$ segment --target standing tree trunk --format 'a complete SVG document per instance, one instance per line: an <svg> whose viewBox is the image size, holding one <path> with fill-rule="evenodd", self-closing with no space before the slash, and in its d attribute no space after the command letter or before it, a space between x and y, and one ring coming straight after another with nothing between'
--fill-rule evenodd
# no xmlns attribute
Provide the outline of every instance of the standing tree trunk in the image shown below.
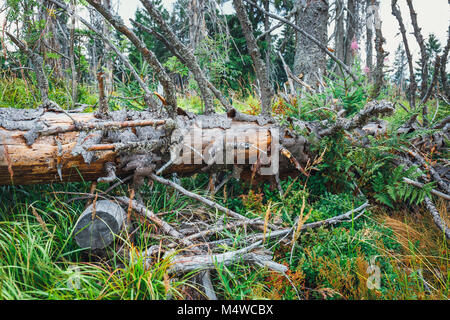
<svg viewBox="0 0 450 320"><path fill-rule="evenodd" d="M419 28L417 20L417 14L415 11L411 0L406 0L409 8L411 20L413 27L414 32L413 33L418 43L420 49L421 59L421 90L420 88L421 94L421 100L425 97L428 87L428 74L429 76L428 63L429 57L426 48L425 44L424 39L421 33L421 28Z"/></svg>
<svg viewBox="0 0 450 320"><path fill-rule="evenodd" d="M345 59L344 61L346 65L351 66L353 61L353 57L351 47L352 42L356 36L357 19L356 18L356 4L355 0L348 0L347 5L347 15L346 28L347 26L345 41Z"/></svg>
<svg viewBox="0 0 450 320"><path fill-rule="evenodd" d="M416 96L417 85L416 83L413 64L412 55L410 50L408 41L406 28L404 24L400 9L397 4L398 0L392 0L391 3L392 14L395 16L398 22L401 34L405 49L405 52L407 56L410 76L409 97L410 107L415 110L416 102L415 103Z"/></svg>
<svg viewBox="0 0 450 320"><path fill-rule="evenodd" d="M303 80L314 88L318 88L318 84L317 77L325 73L326 67L326 55L317 45L301 34L297 33L295 58L294 59L294 72L296 76L303 75ZM310 0L306 1L296 0L297 9L296 16L296 25L326 46L328 38L327 32L328 12L328 2L320 0Z"/></svg>
<svg viewBox="0 0 450 320"><path fill-rule="evenodd" d="M233 5L236 11L236 14L240 22L247 43L248 51L253 61L257 78L258 79L261 93L261 113L264 115L270 115L271 109L271 103L274 93L273 87L268 77L267 66L262 59L260 51L253 33L253 29L247 14L246 9L242 1L243 0L233 0Z"/></svg>
<svg viewBox="0 0 450 320"><path fill-rule="evenodd" d="M105 90L107 94L111 94L113 90L113 61L111 58L111 53L112 51L108 42L104 40L104 51L103 56L106 70L105 71ZM104 22L103 27L103 32L106 38L110 38L112 33L109 24L106 22ZM111 11L112 7L111 0L103 0L104 5L107 9Z"/></svg>
<svg viewBox="0 0 450 320"><path fill-rule="evenodd" d="M450 49L450 27L449 25L447 43L443 51L443 53L441 57L441 65L440 70L441 74L442 90L443 94L450 100L450 91L447 82L447 73L446 68L447 70L447 65L448 57Z"/></svg>
<svg viewBox="0 0 450 320"><path fill-rule="evenodd" d="M54 6L46 0L44 0L40 9L41 16L39 20L46 21L43 32L46 36L41 38L40 42L44 45L40 45L40 52L44 57L45 64L51 67L53 76L58 79L62 80L64 76L63 67L63 57L55 58L57 57L50 58L46 57L48 52L55 54L62 55L61 49L60 42L58 38L59 33L57 30L57 19L55 15L50 13Z"/></svg>
<svg viewBox="0 0 450 320"><path fill-rule="evenodd" d="M72 97L72 103L74 107L77 100L77 84L78 86L77 79L77 74L75 62L75 54L74 50L75 42L75 31L76 17L75 13L76 9L76 2L75 0L71 0L71 15L70 20L71 18L70 31L70 38L69 55L71 70L71 75Z"/></svg>
<svg viewBox="0 0 450 320"><path fill-rule="evenodd" d="M202 41L206 36L206 24L204 15L203 10L204 4L204 0L189 0L187 10L189 18L189 38L191 47L194 53Z"/></svg>
<svg viewBox="0 0 450 320"><path fill-rule="evenodd" d="M383 48L383 44L385 43L385 39L382 34L381 23L375 27L375 37L376 59L376 65L374 75L375 83L374 88L371 95L373 99L378 97L382 88L384 84L384 71L383 73L384 65L384 61L388 54Z"/></svg>
<svg viewBox="0 0 450 320"><path fill-rule="evenodd" d="M264 30L266 33L265 37L265 41L267 45L266 55L265 57L265 61L267 68L267 76L269 80L271 78L270 74L271 74L270 66L271 66L270 60L271 40L271 36L269 31L270 29L270 17L267 15L265 15L264 24ZM270 4L270 0L265 0L264 5L264 10L269 11Z"/></svg>
<svg viewBox="0 0 450 320"><path fill-rule="evenodd" d="M370 23L374 21L374 17L373 6L374 0L366 0L366 18L367 22L366 29L366 65L369 71L370 76L373 69L373 29L374 25Z"/></svg>
<svg viewBox="0 0 450 320"><path fill-rule="evenodd" d="M345 9L344 5L343 0L336 0L336 11L335 16L336 14L335 23L335 51L336 55L341 61L345 61L345 32L344 25ZM337 72L340 76L343 76L343 73L339 68Z"/></svg>

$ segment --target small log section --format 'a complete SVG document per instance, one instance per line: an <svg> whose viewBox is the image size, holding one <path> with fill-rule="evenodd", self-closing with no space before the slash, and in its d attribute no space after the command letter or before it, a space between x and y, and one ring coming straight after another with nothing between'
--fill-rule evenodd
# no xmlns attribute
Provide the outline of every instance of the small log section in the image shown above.
<svg viewBox="0 0 450 320"><path fill-rule="evenodd" d="M126 218L126 214L122 207L112 201L106 200L101 200L93 203L82 213L77 222L74 231L74 236L77 243L81 248L102 249L108 246L114 240L114 236L119 233L123 226Z"/></svg>
<svg viewBox="0 0 450 320"><path fill-rule="evenodd" d="M8 129L6 125L2 126L2 121L0 113L0 185L26 185L68 182L93 181L105 175L105 163L115 163L117 167L116 175L120 177L128 173L123 171L117 152L103 143L95 150L95 158L91 163L87 163L81 155L74 156L72 152L77 143L81 131L75 129L74 120L78 123L88 125L93 124L96 119L94 114L86 113L42 112L38 120L47 125L46 134L40 134L29 146L25 136L31 130ZM260 149L267 150L271 142L270 124L259 125L257 121L246 121L232 120L230 125L227 129L227 136L231 132L233 136L239 137L246 136L249 144L253 144ZM217 137L223 136L225 129L211 125L202 129L202 152L216 141ZM171 166L163 173L171 173L175 172L182 175L189 175L197 172L206 167L206 163L200 164L180 164ZM177 116L185 119L192 131L199 128L185 117ZM158 166L161 166L170 159L170 151L166 151L167 153ZM235 152L245 152L248 159L249 150L239 150ZM259 135L251 135L258 130ZM260 130L265 130L266 134L262 134ZM121 124L126 127L126 121Z"/></svg>

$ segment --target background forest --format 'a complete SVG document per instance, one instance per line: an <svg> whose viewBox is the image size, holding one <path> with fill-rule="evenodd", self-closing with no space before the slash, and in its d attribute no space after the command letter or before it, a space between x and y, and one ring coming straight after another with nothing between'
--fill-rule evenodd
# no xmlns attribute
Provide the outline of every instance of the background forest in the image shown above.
<svg viewBox="0 0 450 320"><path fill-rule="evenodd" d="M445 39L421 31L421 12L416 12L412 0L387 0L398 29L396 51L389 56L377 0L176 0L169 5L162 0L141 0L133 19L122 22L120 8L127 1L103 0L0 0L0 108L33 109L55 105L67 114L86 113L107 114L111 111L127 110L146 111L156 106L175 119L178 110L199 115L229 112L254 117L266 117L306 139L311 156L308 162L298 164L295 173L260 182L242 178L233 167L220 171L200 172L188 177L168 175L166 179L152 178L135 188L131 176L95 183L87 181L23 186L0 183L0 299L390 299L448 299L450 292L449 253L450 221L448 214L450 196L449 139L450 123L448 55L450 48L450 24ZM110 247L100 250L80 249L73 237L77 218L93 200L118 197L135 198L160 220L142 218L135 207L128 206L129 224ZM205 270L172 271L177 257L186 250L164 232L165 222L186 239L216 245L207 255L253 250L257 243L260 256L270 256L270 263L255 262L254 256L215 263ZM228 220L215 204L262 224L262 228ZM213 203L212 207L190 195L188 190Z"/></svg>

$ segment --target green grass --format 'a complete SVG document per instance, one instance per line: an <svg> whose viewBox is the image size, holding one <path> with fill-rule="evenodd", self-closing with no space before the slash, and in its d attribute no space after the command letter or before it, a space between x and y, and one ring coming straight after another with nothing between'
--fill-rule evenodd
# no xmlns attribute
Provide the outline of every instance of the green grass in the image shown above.
<svg viewBox="0 0 450 320"><path fill-rule="evenodd" d="M259 268L239 263L229 267L218 265L212 273L212 279L217 295L223 299L405 299L448 298L450 279L448 273L449 258L447 244L439 236L431 220L424 216L420 225L412 219L405 221L371 210L368 215L354 222L343 223L335 228L322 228L301 234L291 257L291 243L267 242L267 247L272 248L276 261L290 267L287 277ZM150 268L144 268L144 257L139 253L154 244L158 244L158 240L148 236L155 232L154 226L140 224L136 233L135 244L131 245L124 235L108 250L99 257L90 255L76 246L72 237L73 228L77 218L84 208L84 201L69 203L70 198L89 190L87 183L60 185L20 187L1 187L0 224L0 298L8 299L187 299L196 291L191 284L191 275L173 278L167 272L171 259L160 257L154 260ZM206 210L185 197L165 189L162 185L155 184L154 188L144 187L142 192L149 208L163 214L167 221L175 223L180 215ZM252 211L251 216L264 215L269 199L275 214L270 218L272 222L279 216L285 226L290 226L300 210L293 202L306 195L300 182L289 180L282 183L285 189L290 188L288 196L283 199L275 193L268 195L259 208ZM351 194L324 194L317 198L310 192L307 203L315 213L308 222L334 216L355 206ZM367 289L368 265L374 256L380 269L381 289ZM229 194L225 202L223 195L215 199L247 213L245 202L232 201L239 194L249 195L249 189L243 188ZM204 175L183 180L183 186L197 191L204 190L207 180ZM222 235L237 240L243 235L241 230L227 231ZM416 239L426 229L427 237ZM127 189L120 189L115 193L126 194ZM408 227L398 228L399 223Z"/></svg>

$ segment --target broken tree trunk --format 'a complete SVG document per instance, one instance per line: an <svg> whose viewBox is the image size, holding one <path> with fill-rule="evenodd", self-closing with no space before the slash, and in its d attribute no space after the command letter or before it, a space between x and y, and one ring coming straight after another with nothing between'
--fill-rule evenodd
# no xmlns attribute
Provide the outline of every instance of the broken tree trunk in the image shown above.
<svg viewBox="0 0 450 320"><path fill-rule="evenodd" d="M288 127L279 125L267 117L242 114L233 109L225 115L193 115L180 110L175 118L162 118L148 111L123 110L109 113L97 118L95 114L69 113L59 108L55 111L48 111L48 107L31 110L0 108L0 185L21 185L84 181L110 181L133 172L136 184L155 173L190 175L203 171L219 171L233 168L238 174L233 176L253 181L270 180L276 175L284 176L305 173L302 166L311 160L307 137L293 133ZM291 126L299 128L314 140L337 133L342 130L351 131L368 123L372 117L392 113L394 109L391 103L384 101L373 101L351 119L339 118L335 121L314 122L292 121Z"/></svg>
<svg viewBox="0 0 450 320"><path fill-rule="evenodd" d="M251 154L259 157L260 151L269 150L272 140L271 129L275 126L265 122L258 122L250 117L243 121L233 119L224 115L218 115L190 117L179 115L175 121L171 119L161 119L149 120L149 113L129 111L111 113L111 120L96 119L94 114L47 112L41 109L35 110L0 109L0 185L25 185L64 182L93 181L108 175L106 163L116 164L116 175L119 177L144 167L159 168L171 159L170 141L184 137L183 143L179 145L183 152L184 162L168 166L164 173L177 173L181 175L190 175L208 167L206 158L232 144L234 163L239 159L248 159ZM304 151L306 140L302 137L292 142L296 143L293 154L303 161L307 160ZM168 127L176 122L179 133L173 133ZM185 153L186 149L193 151L187 160Z"/></svg>

